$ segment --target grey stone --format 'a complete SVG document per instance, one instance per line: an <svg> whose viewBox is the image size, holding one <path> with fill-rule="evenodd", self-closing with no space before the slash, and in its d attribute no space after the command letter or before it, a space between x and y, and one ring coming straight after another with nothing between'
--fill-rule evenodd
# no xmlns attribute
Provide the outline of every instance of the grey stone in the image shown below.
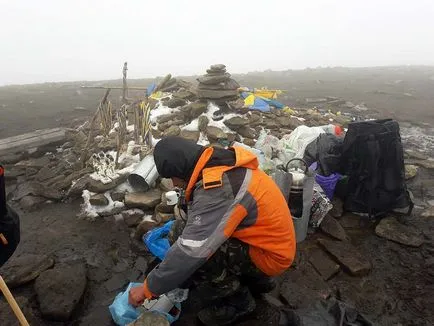
<svg viewBox="0 0 434 326"><path fill-rule="evenodd" d="M160 211L156 211L153 218L158 224L162 224L167 222L173 219L174 217L174 213L165 213Z"/></svg>
<svg viewBox="0 0 434 326"><path fill-rule="evenodd" d="M164 114L159 116L156 118L156 122L160 124L165 123L176 120L182 120L184 119L184 115L180 112L176 112L174 113Z"/></svg>
<svg viewBox="0 0 434 326"><path fill-rule="evenodd" d="M161 178L159 186L160 189L164 192L170 191L174 189L174 186L172 180L168 178Z"/></svg>
<svg viewBox="0 0 434 326"><path fill-rule="evenodd" d="M36 210L40 208L41 204L42 204L47 201L47 199L43 197L28 195L27 195L20 200L20 207L25 210L31 212Z"/></svg>
<svg viewBox="0 0 434 326"><path fill-rule="evenodd" d="M140 315L138 319L131 323L126 326L170 326L170 324L168 320L163 316L162 315L151 312L145 312Z"/></svg>
<svg viewBox="0 0 434 326"><path fill-rule="evenodd" d="M247 146L254 147L254 146L256 143L254 139L248 138L244 138L243 143L247 145Z"/></svg>
<svg viewBox="0 0 434 326"><path fill-rule="evenodd" d="M346 229L351 229L360 228L361 222L361 217L355 214L351 213L345 213L339 220L340 224Z"/></svg>
<svg viewBox="0 0 434 326"><path fill-rule="evenodd" d="M277 129L279 128L279 124L274 120L266 120L264 124L264 128L271 129Z"/></svg>
<svg viewBox="0 0 434 326"><path fill-rule="evenodd" d="M405 179L408 180L412 179L413 178L417 175L418 171L418 167L415 165L405 165Z"/></svg>
<svg viewBox="0 0 434 326"><path fill-rule="evenodd" d="M246 126L243 126L239 128L238 131L237 131L240 136L248 138L255 139L258 137L258 132L254 129L250 127Z"/></svg>
<svg viewBox="0 0 434 326"><path fill-rule="evenodd" d="M413 159L412 159L405 160L405 162L406 166L407 164L411 165L415 165L423 167L427 169L434 169L434 160L423 160Z"/></svg>
<svg viewBox="0 0 434 326"><path fill-rule="evenodd" d="M123 202L125 197L125 192L112 192L110 195L113 201L116 201Z"/></svg>
<svg viewBox="0 0 434 326"><path fill-rule="evenodd" d="M124 261L120 261L112 268L113 272L118 273L122 273L129 269L129 264Z"/></svg>
<svg viewBox="0 0 434 326"><path fill-rule="evenodd" d="M327 240L323 239L319 239L318 243L328 252L346 269L354 276L362 276L368 274L371 269L371 263L365 258L362 255L357 249L347 242L340 242Z"/></svg>
<svg viewBox="0 0 434 326"><path fill-rule="evenodd" d="M190 118L193 119L197 118L198 117L205 112L206 112L208 105L206 102L198 102L200 101L189 104L188 106L190 114Z"/></svg>
<svg viewBox="0 0 434 326"><path fill-rule="evenodd" d="M199 116L198 125L199 131L204 132L205 132L208 125L209 121L208 117L204 115L200 115L202 116Z"/></svg>
<svg viewBox="0 0 434 326"><path fill-rule="evenodd" d="M230 79L231 75L228 73L221 73L223 74L215 75L209 75L207 74L201 77L197 78L197 81L202 84L208 85L212 85L221 83L226 81Z"/></svg>
<svg viewBox="0 0 434 326"><path fill-rule="evenodd" d="M198 96L199 98L210 99L226 99L224 98L230 99L234 98L238 96L238 94L237 90L214 90L202 89L198 89Z"/></svg>
<svg viewBox="0 0 434 326"><path fill-rule="evenodd" d="M320 229L325 233L339 240L343 241L347 240L347 236L345 231L338 221L330 215L326 215L322 221L320 225Z"/></svg>
<svg viewBox="0 0 434 326"><path fill-rule="evenodd" d="M36 178L38 181L42 182L52 178L59 174L59 172L57 169L46 166L45 166L37 173Z"/></svg>
<svg viewBox="0 0 434 326"><path fill-rule="evenodd" d="M36 182L29 182L27 183L19 184L16 189L12 195L12 200L18 201L19 200L26 196L31 195L39 197L43 197L47 199L59 200L62 199L61 193L55 189L51 187L47 187L40 183Z"/></svg>
<svg viewBox="0 0 434 326"><path fill-rule="evenodd" d="M167 106L170 108L176 108L182 106L186 104L186 101L183 99L174 97L167 102Z"/></svg>
<svg viewBox="0 0 434 326"><path fill-rule="evenodd" d="M125 199L125 203L127 207L131 208L135 208L152 209L161 202L161 191L156 188L143 193L139 192L126 194Z"/></svg>
<svg viewBox="0 0 434 326"><path fill-rule="evenodd" d="M143 273L147 273L146 272L148 268L148 262L144 257L140 256L136 260L134 268Z"/></svg>
<svg viewBox="0 0 434 326"><path fill-rule="evenodd" d="M176 136L178 136L179 135L181 131L180 127L176 125L172 125L163 132L163 137Z"/></svg>
<svg viewBox="0 0 434 326"><path fill-rule="evenodd" d="M121 274L115 274L108 280L104 283L104 287L105 287L107 291L112 292L116 290L118 290L124 287L128 282L128 281L125 275Z"/></svg>
<svg viewBox="0 0 434 326"><path fill-rule="evenodd" d="M182 90L184 91L180 91L173 93L173 97L175 98L179 98L185 100L191 100L195 98L196 96L193 92L186 90Z"/></svg>
<svg viewBox="0 0 434 326"><path fill-rule="evenodd" d="M94 178L89 177L87 185L85 189L87 188L90 192L99 193L104 193L118 186L122 183L126 181L127 177L127 175L122 175L112 181L112 182L105 184L98 180L92 179Z"/></svg>
<svg viewBox="0 0 434 326"><path fill-rule="evenodd" d="M330 211L330 215L336 218L341 218L344 212L343 205L343 201L340 199L336 197L334 197L332 201L333 208Z"/></svg>
<svg viewBox="0 0 434 326"><path fill-rule="evenodd" d="M109 204L109 201L104 194L94 194L96 195L92 195L89 199L90 204L96 206L105 206Z"/></svg>
<svg viewBox="0 0 434 326"><path fill-rule="evenodd" d="M48 256L44 255L39 255L27 254L21 256L17 258L12 258L0 269L0 273L3 277L5 281L10 288L14 288L25 284L32 281L38 277L41 273L54 266L54 259Z"/></svg>
<svg viewBox="0 0 434 326"><path fill-rule="evenodd" d="M54 269L43 272L38 278L35 283L35 289L39 303L41 313L45 318L54 320L63 321L69 320L73 312L80 300L84 292L86 285L86 269L84 264L76 264L72 266L57 267Z"/></svg>
<svg viewBox="0 0 434 326"><path fill-rule="evenodd" d="M124 211L121 213L124 220L128 227L134 227L138 225L142 220L145 214L143 210L139 209L135 208L137 209L132 209Z"/></svg>
<svg viewBox="0 0 434 326"><path fill-rule="evenodd" d="M277 117L277 122L280 126L281 127L286 127L292 129L294 129L303 124L302 123L302 122L297 119L297 118L285 115L283 116Z"/></svg>
<svg viewBox="0 0 434 326"><path fill-rule="evenodd" d="M434 217L434 206L430 207L423 212L422 212L421 216L424 217Z"/></svg>
<svg viewBox="0 0 434 326"><path fill-rule="evenodd" d="M309 262L313 265L315 269L326 281L330 279L340 271L340 265L335 262L325 253L321 250L317 249L311 254L309 258Z"/></svg>
<svg viewBox="0 0 434 326"><path fill-rule="evenodd" d="M223 132L220 128L212 126L207 126L206 131L206 133L210 141L210 142L215 141L219 139L226 139L227 137L226 133Z"/></svg>
<svg viewBox="0 0 434 326"><path fill-rule="evenodd" d="M163 132L157 129L151 129L152 136L157 139L163 138L162 137L163 133L161 133Z"/></svg>
<svg viewBox="0 0 434 326"><path fill-rule="evenodd" d="M210 66L210 70L215 71L219 71L227 69L225 68L227 67L223 64L214 64Z"/></svg>
<svg viewBox="0 0 434 326"><path fill-rule="evenodd" d="M419 247L423 244L423 240L415 230L398 222L395 217L387 217L382 219L375 229L375 233L379 236L386 239L408 246L415 247Z"/></svg>
<svg viewBox="0 0 434 326"><path fill-rule="evenodd" d="M231 129L235 131L237 131L240 127L245 126L249 123L249 120L236 116L237 117L233 117L224 121L224 124Z"/></svg>
<svg viewBox="0 0 434 326"><path fill-rule="evenodd" d="M181 130L180 136L187 139L191 140L196 143L198 142L200 136L200 132L198 131Z"/></svg>

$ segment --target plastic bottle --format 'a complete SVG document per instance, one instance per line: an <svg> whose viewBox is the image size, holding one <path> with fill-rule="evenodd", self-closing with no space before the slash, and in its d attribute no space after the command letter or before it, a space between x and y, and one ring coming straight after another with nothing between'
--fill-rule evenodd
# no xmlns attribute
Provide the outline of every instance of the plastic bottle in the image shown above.
<svg viewBox="0 0 434 326"><path fill-rule="evenodd" d="M341 136L343 132L342 128L340 126L331 124L326 125L320 126L318 127L322 129L327 133L333 134L337 136Z"/></svg>

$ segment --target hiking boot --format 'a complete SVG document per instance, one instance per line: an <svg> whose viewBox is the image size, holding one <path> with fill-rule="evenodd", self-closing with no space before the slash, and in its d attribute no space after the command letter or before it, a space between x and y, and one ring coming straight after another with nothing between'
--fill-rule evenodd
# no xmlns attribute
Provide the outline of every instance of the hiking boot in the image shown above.
<svg viewBox="0 0 434 326"><path fill-rule="evenodd" d="M277 284L275 280L273 278L266 276L262 276L264 277L256 278L244 278L241 280L242 284L246 285L249 289L253 295L263 294L264 293L268 293L272 291L276 288Z"/></svg>
<svg viewBox="0 0 434 326"><path fill-rule="evenodd" d="M218 304L202 309L198 314L198 318L204 325L211 326L230 325L238 319L251 313L255 310L256 306L255 300L247 287L241 287L239 291L233 295L223 300Z"/></svg>
<svg viewBox="0 0 434 326"><path fill-rule="evenodd" d="M229 277L224 280L220 282L207 282L201 283L193 290L195 291L194 296L201 298L205 301L210 302L222 299L232 295L236 293L240 288L240 282L237 277Z"/></svg>

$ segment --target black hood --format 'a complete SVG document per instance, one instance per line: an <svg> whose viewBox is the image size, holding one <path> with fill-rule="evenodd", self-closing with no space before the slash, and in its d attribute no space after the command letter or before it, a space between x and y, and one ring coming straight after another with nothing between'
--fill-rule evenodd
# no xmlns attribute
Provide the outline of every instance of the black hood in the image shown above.
<svg viewBox="0 0 434 326"><path fill-rule="evenodd" d="M204 147L184 138L174 136L165 138L159 141L155 147L154 152L154 158L158 173L165 178L177 177L188 182L198 160L205 149Z"/></svg>

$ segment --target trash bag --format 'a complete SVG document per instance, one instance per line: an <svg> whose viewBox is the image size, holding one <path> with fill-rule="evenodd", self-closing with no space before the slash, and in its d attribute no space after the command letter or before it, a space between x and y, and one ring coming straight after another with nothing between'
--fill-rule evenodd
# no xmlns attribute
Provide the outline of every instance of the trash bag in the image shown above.
<svg viewBox="0 0 434 326"><path fill-rule="evenodd" d="M285 138L285 150L291 149L295 154L294 158L303 158L304 156L305 150L307 146L325 132L321 127L308 127L303 125L296 128L289 136L290 137Z"/></svg>
<svg viewBox="0 0 434 326"><path fill-rule="evenodd" d="M117 325L122 326L126 325L134 321L139 317L140 313L139 309L134 307L128 303L129 290L133 287L143 286L143 283L130 283L125 291L118 294L115 298L113 302L109 307L110 312L113 320Z"/></svg>
<svg viewBox="0 0 434 326"><path fill-rule="evenodd" d="M318 162L318 166L317 173L323 176L328 176L336 172L340 169L341 160L344 138L335 135L330 133L326 133L318 136L316 140L311 142L306 148L303 159L310 165L314 162Z"/></svg>
<svg viewBox="0 0 434 326"><path fill-rule="evenodd" d="M336 186L342 176L338 173L335 173L328 176L322 176L324 175L317 174L315 178L317 183L319 184L324 191L327 197L331 200L333 199Z"/></svg>
<svg viewBox="0 0 434 326"><path fill-rule="evenodd" d="M167 237L174 221L173 220L168 222L164 226L149 231L143 236L143 240L148 249L153 255L157 257L161 260L164 260L166 254L170 247L169 241Z"/></svg>
<svg viewBox="0 0 434 326"><path fill-rule="evenodd" d="M372 326L376 325L367 318L367 317L360 313L353 307L333 297L326 300L318 301L306 309L294 310L284 307L280 308L280 315L279 326Z"/></svg>

